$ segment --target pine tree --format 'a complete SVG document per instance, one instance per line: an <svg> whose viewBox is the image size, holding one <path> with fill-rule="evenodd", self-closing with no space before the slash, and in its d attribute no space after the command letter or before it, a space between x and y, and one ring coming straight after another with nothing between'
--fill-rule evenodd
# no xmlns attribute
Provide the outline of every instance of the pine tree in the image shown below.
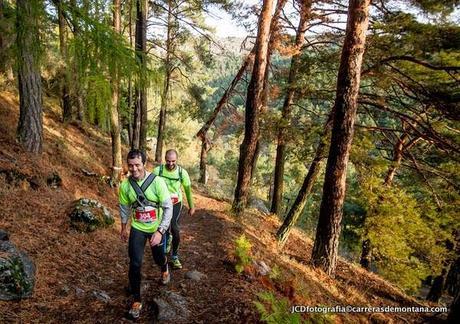
<svg viewBox="0 0 460 324"><path fill-rule="evenodd" d="M259 115L262 107L263 91L263 85L265 77L266 60L267 54L271 19L271 13L273 6L273 0L264 0L261 14L259 20L254 65L250 83L247 92L245 119L245 134L243 142L240 147L240 154L238 170L238 179L232 208L237 213L242 212L246 206L248 200L250 184L254 161L257 149L260 129L259 128Z"/></svg>
<svg viewBox="0 0 460 324"><path fill-rule="evenodd" d="M337 89L336 98L333 110L333 122L332 135L327 164L320 213L312 255L312 261L313 265L321 268L330 275L334 274L337 258L339 237L341 228L342 210L345 194L345 183L347 166L353 135L357 104L357 98L359 89L362 59L364 52L365 37L368 25L368 15L370 0L350 0L349 4L346 34L342 52L341 60L337 82Z"/></svg>
<svg viewBox="0 0 460 324"><path fill-rule="evenodd" d="M27 151L34 153L41 153L43 141L42 91L41 80L39 69L40 49L38 40L39 38L39 21L41 6L41 1L35 0L17 0L16 5L17 22L16 23L17 32L18 66L18 77L20 104L20 112L19 121L17 129L17 138Z"/></svg>

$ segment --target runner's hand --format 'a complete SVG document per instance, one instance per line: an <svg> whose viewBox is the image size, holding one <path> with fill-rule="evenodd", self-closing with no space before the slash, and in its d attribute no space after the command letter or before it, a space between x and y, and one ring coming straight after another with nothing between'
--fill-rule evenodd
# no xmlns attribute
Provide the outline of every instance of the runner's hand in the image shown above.
<svg viewBox="0 0 460 324"><path fill-rule="evenodd" d="M128 233L126 229L127 228L122 228L120 234L121 239L123 242L127 242L128 238Z"/></svg>
<svg viewBox="0 0 460 324"><path fill-rule="evenodd" d="M152 236L150 240L150 244L152 247L157 245L161 242L162 238L162 234L157 231L152 235Z"/></svg>
<svg viewBox="0 0 460 324"><path fill-rule="evenodd" d="M188 212L189 216L193 216L195 212L195 208L190 208Z"/></svg>

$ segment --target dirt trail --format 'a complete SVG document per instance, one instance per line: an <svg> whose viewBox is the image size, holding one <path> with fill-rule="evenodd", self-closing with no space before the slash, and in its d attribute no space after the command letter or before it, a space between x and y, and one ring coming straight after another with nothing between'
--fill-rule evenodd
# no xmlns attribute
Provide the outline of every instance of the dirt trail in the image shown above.
<svg viewBox="0 0 460 324"><path fill-rule="evenodd" d="M157 270L146 278L151 284L151 291L147 294L147 298L151 311L155 309L150 304L156 296L155 290L159 289L162 295L165 290L174 292L186 298L190 315L186 323L226 323L257 322L257 315L252 304L254 297L253 293L254 287L237 276L228 260L232 247L231 243L236 234L241 231L241 227L235 224L224 215L226 205L199 195L195 195L195 202L197 206L197 212L191 218L184 207L181 216L181 243L179 253L184 269L173 270L171 283L166 287L160 286L157 282ZM194 281L185 277L186 273L194 270L199 271L207 276L199 281ZM148 257L144 266L144 274L146 266L152 262L151 257ZM147 319L151 320L153 316L149 314ZM171 322L178 323L177 319Z"/></svg>

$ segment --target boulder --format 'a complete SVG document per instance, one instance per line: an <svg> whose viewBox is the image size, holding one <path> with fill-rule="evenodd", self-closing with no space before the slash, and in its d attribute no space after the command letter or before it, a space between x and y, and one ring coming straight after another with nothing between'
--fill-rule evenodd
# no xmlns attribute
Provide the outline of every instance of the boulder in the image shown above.
<svg viewBox="0 0 460 324"><path fill-rule="evenodd" d="M108 209L99 202L98 201L86 198L81 198L73 203L71 209L69 216L71 223L71 227L81 232L91 232L97 229L109 226L114 223L114 218Z"/></svg>
<svg viewBox="0 0 460 324"><path fill-rule="evenodd" d="M35 281L35 268L31 260L26 254L20 251L9 241L0 241L0 300L17 300L29 297L32 295Z"/></svg>
<svg viewBox="0 0 460 324"><path fill-rule="evenodd" d="M189 312L186 298L182 296L177 293L170 291L166 291L159 298L153 299L158 308L158 321L179 322L187 322L190 315L190 310Z"/></svg>
<svg viewBox="0 0 460 324"><path fill-rule="evenodd" d="M270 211L265 201L259 198L253 197L251 197L248 204L250 208L252 208L256 209L261 212L265 214L269 214L270 212Z"/></svg>

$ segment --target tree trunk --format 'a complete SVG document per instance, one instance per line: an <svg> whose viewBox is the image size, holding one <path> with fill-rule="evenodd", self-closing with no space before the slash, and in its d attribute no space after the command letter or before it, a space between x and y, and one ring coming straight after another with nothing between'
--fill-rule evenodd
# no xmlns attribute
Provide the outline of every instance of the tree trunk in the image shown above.
<svg viewBox="0 0 460 324"><path fill-rule="evenodd" d="M236 75L229 86L226 90L217 104L213 112L207 121L198 132L196 136L202 139L206 136L208 131L214 122L218 115L221 110L227 102L234 89L240 80L247 68L252 65L254 58L255 52L255 48L248 54L248 55L241 66Z"/></svg>
<svg viewBox="0 0 460 324"><path fill-rule="evenodd" d="M111 183L116 186L119 184L122 167L121 142L120 130L119 111L119 81L118 68L116 65L114 74L112 77L112 101L110 118L111 124L112 155L112 168ZM113 28L116 33L121 33L121 0L113 0Z"/></svg>
<svg viewBox="0 0 460 324"><path fill-rule="evenodd" d="M273 0L264 0L262 10L260 15L257 40L256 41L256 51L254 65L251 80L248 87L246 103L245 122L245 134L243 142L240 147L240 154L238 172L238 177L233 206L233 210L238 214L242 212L247 204L251 179L252 167L256 150L259 134L259 114L262 105L263 89L263 83L265 75L266 61L268 47L269 33L271 18L271 13L273 6Z"/></svg>
<svg viewBox="0 0 460 324"><path fill-rule="evenodd" d="M442 295L444 288L446 274L447 270L443 269L442 274L435 277L429 292L426 298L426 300L438 303Z"/></svg>
<svg viewBox="0 0 460 324"><path fill-rule="evenodd" d="M269 73L271 61L271 57L277 40L279 36L279 18L284 7L287 1L288 0L278 0L276 6L274 14L270 24L270 34L267 53L267 61L264 74L263 92L262 101L262 111L266 110L268 106L269 88L269 77L270 73Z"/></svg>
<svg viewBox="0 0 460 324"><path fill-rule="evenodd" d="M203 184L206 184L208 179L207 168L207 154L211 148L211 144L209 140L210 139L204 138L202 141L202 145L200 157L200 177L199 182Z"/></svg>
<svg viewBox="0 0 460 324"><path fill-rule="evenodd" d="M317 148L315 154L315 156L310 166L301 188L297 196L295 201L277 232L276 236L279 246L283 247L287 241L292 228L296 223L303 211L314 184L319 174L327 142L327 138L330 133L330 129L332 125L332 112L326 123Z"/></svg>
<svg viewBox="0 0 460 324"><path fill-rule="evenodd" d="M167 65L165 78L163 92L161 99L161 107L160 109L159 120L157 138L157 142L155 156L155 160L158 164L162 162L162 158L164 139L164 135L166 122L166 118L167 102L168 98L167 97L169 93L170 79L171 74L169 68L169 56L167 53Z"/></svg>
<svg viewBox="0 0 460 324"><path fill-rule="evenodd" d="M456 292L460 290L460 257L457 257L456 261L451 263L449 271L447 275L445 288L450 295L455 296Z"/></svg>
<svg viewBox="0 0 460 324"><path fill-rule="evenodd" d="M359 90L361 68L368 22L368 13L370 0L350 0L349 4L347 25L337 82L337 92L334 107L334 114L331 141L325 176L321 206L315 241L312 254L312 264L323 269L328 275L333 275L335 271L341 226L343 204L345 196L347 163L352 142L357 108L357 98Z"/></svg>
<svg viewBox="0 0 460 324"><path fill-rule="evenodd" d="M81 122L85 122L85 106L83 98L84 93L83 88L81 83L80 72L77 67L78 63L77 59L74 57L72 66L73 72L73 89L71 89L72 95L72 105L76 106L77 114L77 119ZM73 32L75 38L80 37L81 31L78 21L73 25L74 29ZM76 14L80 10L77 6L76 0L70 0L69 3L75 16ZM75 54L78 55L78 53Z"/></svg>
<svg viewBox="0 0 460 324"><path fill-rule="evenodd" d="M61 0L54 0L56 5L58 14L59 35L60 47L60 52L64 65L64 77L62 83L61 105L62 111L62 116L63 122L68 122L72 120L72 105L70 93L70 77L68 71L66 67L68 62L67 49L67 38L66 23L63 11L63 5Z"/></svg>
<svg viewBox="0 0 460 324"><path fill-rule="evenodd" d="M128 92L127 105L128 103L127 112L127 123L123 124L128 126L128 130L129 146L134 148L133 144L133 126L134 122L132 117L133 113L133 83L131 75L129 75L128 82ZM133 42L132 19L132 1L128 1L128 27L129 39L130 49L133 49Z"/></svg>
<svg viewBox="0 0 460 324"><path fill-rule="evenodd" d="M447 322L450 323L459 323L460 321L460 289L459 289L456 294L452 303L450 307L450 311L448 315Z"/></svg>
<svg viewBox="0 0 460 324"><path fill-rule="evenodd" d="M257 169L257 164L260 153L261 144L260 143L260 139L256 144L256 148L254 153L253 158L251 170L251 174L250 178L252 182L253 179L255 174L255 172Z"/></svg>
<svg viewBox="0 0 460 324"><path fill-rule="evenodd" d="M240 80L246 70L253 62L255 52L255 48L248 54L248 55L241 66L236 75L226 90L217 104L210 117L202 127L197 133L196 136L201 139L202 143L202 149L200 159L200 178L199 182L205 184L207 183L207 152L210 150L211 146L207 137L207 133L210 128L216 119L219 113L224 106L227 102L230 96L237 84Z"/></svg>
<svg viewBox="0 0 460 324"><path fill-rule="evenodd" d="M396 144L395 145L393 152L393 162L388 171L384 183L387 186L391 186L394 177L396 173L396 171L399 167L401 163L403 156L403 151L404 145L406 141L408 138L408 134L404 133L398 140Z"/></svg>
<svg viewBox="0 0 460 324"><path fill-rule="evenodd" d="M27 151L34 153L41 153L42 149L43 137L42 98L41 78L38 65L39 57L39 34L38 25L39 15L38 11L42 1L34 0L16 0L16 22L17 38L16 38L18 53L18 72L20 107L20 112L19 121L17 129L17 138Z"/></svg>
<svg viewBox="0 0 460 324"><path fill-rule="evenodd" d="M172 39L173 25L173 18L172 9L173 11L171 0L168 0L168 18L167 33L166 46L165 69L165 76L162 96L161 99L161 103L158 126L157 141L155 156L155 161L161 164L163 152L164 136L166 121L167 108L168 102L168 95L170 90L171 72L172 74L171 61L171 57L173 49Z"/></svg>
<svg viewBox="0 0 460 324"><path fill-rule="evenodd" d="M273 198L271 208L271 213L279 214L282 203L283 188L284 168L286 152L286 145L287 127L289 123L291 112L291 107L295 92L295 82L297 77L298 63L300 56L302 47L305 42L305 32L308 25L308 20L311 9L311 0L301 1L301 10L299 23L296 35L296 48L297 52L293 56L291 60L290 70L288 79L287 90L282 110L282 121L279 126L278 133L278 142L276 154L275 170L273 194Z"/></svg>
<svg viewBox="0 0 460 324"><path fill-rule="evenodd" d="M360 260L360 265L365 269L369 271L370 270L371 258L372 257L371 252L371 244L370 239L364 239L362 243L362 248Z"/></svg>
<svg viewBox="0 0 460 324"><path fill-rule="evenodd" d="M133 125L133 141L132 146L133 148L144 149L146 148L146 133L147 107L146 84L146 77L145 73L146 69L146 32L147 2L146 0L136 0L136 23L135 46L136 53L141 72L137 81L135 93L136 100L135 101L135 107Z"/></svg>

